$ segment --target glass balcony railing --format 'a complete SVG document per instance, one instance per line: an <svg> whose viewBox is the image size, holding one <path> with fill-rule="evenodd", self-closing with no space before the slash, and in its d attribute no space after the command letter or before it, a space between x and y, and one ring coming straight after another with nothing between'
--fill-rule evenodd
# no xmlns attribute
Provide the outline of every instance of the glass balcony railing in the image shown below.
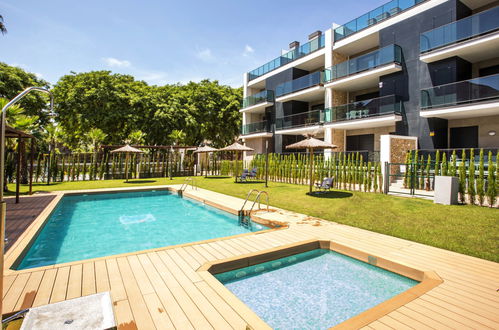
<svg viewBox="0 0 499 330"><path fill-rule="evenodd" d="M257 133L270 132L270 126L267 121L263 121L259 122L256 122L247 124L242 126L240 130L240 134L243 135L247 135Z"/></svg>
<svg viewBox="0 0 499 330"><path fill-rule="evenodd" d="M258 93L250 96L245 97L243 100L242 108L244 108L252 106L260 103L269 102L273 102L274 96L274 95L273 91L269 90L265 90L263 91Z"/></svg>
<svg viewBox="0 0 499 330"><path fill-rule="evenodd" d="M393 0L351 21L334 29L334 40L336 42L353 34L387 19L397 14L413 7L418 4L429 0Z"/></svg>
<svg viewBox="0 0 499 330"><path fill-rule="evenodd" d="M303 57L320 49L325 46L325 36L321 34L321 36L310 41L302 45L295 49L290 51L285 54L280 56L269 62L253 70L248 73L248 79L249 81L257 78L286 64L291 62L299 58Z"/></svg>
<svg viewBox="0 0 499 330"><path fill-rule="evenodd" d="M315 111L310 111L296 114L282 117L276 119L276 130L279 130L293 128L316 125L320 124L324 122L324 110L313 110Z"/></svg>
<svg viewBox="0 0 499 330"><path fill-rule="evenodd" d="M323 71L318 71L304 76L284 83L276 86L275 91L276 97L278 97L295 92L311 87L318 85L322 83Z"/></svg>
<svg viewBox="0 0 499 330"><path fill-rule="evenodd" d="M499 7L494 8L477 14L437 28L426 32L422 33L420 37L420 49L421 53L427 52L436 49L452 44L499 30Z"/></svg>
<svg viewBox="0 0 499 330"><path fill-rule="evenodd" d="M393 63L401 64L403 59L401 47L397 45L393 44L349 60L335 65L332 67L325 70L324 75L324 82L328 82L354 74L388 64Z"/></svg>
<svg viewBox="0 0 499 330"><path fill-rule="evenodd" d="M381 97L360 101L325 109L324 112L324 122L337 122L349 120L368 118L392 114L402 114L403 106L400 98L394 95Z"/></svg>
<svg viewBox="0 0 499 330"><path fill-rule="evenodd" d="M421 109L426 110L456 105L473 103L492 100L499 99L499 74L476 78L438 86L431 88L421 90Z"/></svg>

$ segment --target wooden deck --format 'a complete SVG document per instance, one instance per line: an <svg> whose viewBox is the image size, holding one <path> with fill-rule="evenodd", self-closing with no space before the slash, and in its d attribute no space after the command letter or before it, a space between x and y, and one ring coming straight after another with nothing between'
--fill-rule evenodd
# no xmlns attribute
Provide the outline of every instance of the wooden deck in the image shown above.
<svg viewBox="0 0 499 330"><path fill-rule="evenodd" d="M326 239L422 270L435 271L445 282L418 298L369 324L366 329L426 329L499 328L499 264L416 243L339 224L325 222L318 226L305 223L292 225L286 229L219 240L210 242L129 254L17 272L6 269L4 296L4 313L110 290L119 329L246 329L247 325L254 325L255 321L243 313L244 307L227 301L223 294L199 276L196 270L204 263L311 239ZM242 200L203 190L188 192L203 200L208 200L236 209L242 204ZM29 235L24 235L19 241L27 240Z"/></svg>
<svg viewBox="0 0 499 330"><path fill-rule="evenodd" d="M16 204L15 201L15 197L10 197L5 199L7 204L6 227L6 237L9 240L6 242L5 249L7 250L14 244L21 235L31 224L36 218L56 196L50 193L49 195L38 195L21 197L20 203Z"/></svg>

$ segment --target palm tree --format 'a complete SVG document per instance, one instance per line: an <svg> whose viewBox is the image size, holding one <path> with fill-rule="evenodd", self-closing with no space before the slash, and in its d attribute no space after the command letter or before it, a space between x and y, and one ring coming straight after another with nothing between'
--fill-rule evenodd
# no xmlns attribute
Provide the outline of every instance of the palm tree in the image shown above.
<svg viewBox="0 0 499 330"><path fill-rule="evenodd" d="M144 144L145 142L146 134L140 130L134 130L129 134L127 138L128 144L133 144L137 145Z"/></svg>
<svg viewBox="0 0 499 330"><path fill-rule="evenodd" d="M6 32L7 34L7 30L4 23L4 20L1 14L0 17L0 31L2 34L3 36Z"/></svg>
<svg viewBox="0 0 499 330"><path fill-rule="evenodd" d="M97 128L92 128L87 134L87 138L90 142L92 148L94 152L97 152L97 150L100 144L104 141L107 136L101 129Z"/></svg>

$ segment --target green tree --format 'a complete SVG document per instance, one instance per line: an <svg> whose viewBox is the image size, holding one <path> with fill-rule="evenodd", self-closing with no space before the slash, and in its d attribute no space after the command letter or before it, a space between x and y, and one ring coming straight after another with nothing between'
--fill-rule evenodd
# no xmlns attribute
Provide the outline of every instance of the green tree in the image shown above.
<svg viewBox="0 0 499 330"><path fill-rule="evenodd" d="M484 156L483 149L480 149L479 164L479 175L478 175L476 191L478 198L479 205L482 206L485 200L485 185L484 164Z"/></svg>
<svg viewBox="0 0 499 330"><path fill-rule="evenodd" d="M97 152L99 147L104 140L106 139L107 135L101 129L97 128L92 128L86 135L86 139L87 139L90 145L90 149L94 151L95 152Z"/></svg>
<svg viewBox="0 0 499 330"><path fill-rule="evenodd" d="M468 183L467 192L470 199L470 203L473 204L475 203L476 192L475 181L475 170L474 155L474 151L472 148L470 151L470 159L468 171Z"/></svg>
<svg viewBox="0 0 499 330"><path fill-rule="evenodd" d="M146 134L140 130L134 130L128 135L127 139L128 143L136 145L140 145L145 143L146 139Z"/></svg>
<svg viewBox="0 0 499 330"><path fill-rule="evenodd" d="M35 86L40 87L49 88L49 83L39 78L34 74L26 71L18 67L8 65L0 61L0 97L10 100L16 96L21 92L28 87ZM32 117L37 116L36 120L38 125L42 126L48 123L49 119L49 114L46 110L49 99L45 93L29 93L19 101L18 105L24 109L24 115Z"/></svg>
<svg viewBox="0 0 499 330"><path fill-rule="evenodd" d="M459 165L459 190L460 202L463 204L467 203L466 202L466 165L465 167L466 159L466 154L464 150L462 152L462 157L461 161Z"/></svg>
<svg viewBox="0 0 499 330"><path fill-rule="evenodd" d="M487 192L487 196L490 208L491 206L492 208L495 203L497 197L496 182L497 179L495 171L496 171L492 157L492 153L493 152L489 151L488 156L488 165Z"/></svg>

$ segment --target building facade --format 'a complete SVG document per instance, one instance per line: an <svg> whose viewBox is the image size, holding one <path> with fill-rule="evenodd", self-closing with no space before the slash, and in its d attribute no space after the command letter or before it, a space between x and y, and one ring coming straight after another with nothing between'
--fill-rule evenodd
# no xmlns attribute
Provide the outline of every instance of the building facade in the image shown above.
<svg viewBox="0 0 499 330"><path fill-rule="evenodd" d="M267 143L270 152L290 152L284 147L303 138L303 134L310 133L338 146L337 151L361 151L375 154L380 149L380 135L393 134L417 137L419 149L476 148L499 148L499 0L394 0L343 25L332 24L330 30L313 32L306 43L293 42L289 44L289 51L244 75L244 99L241 111L243 118L241 137L246 145L255 149L255 153L264 153Z"/></svg>

